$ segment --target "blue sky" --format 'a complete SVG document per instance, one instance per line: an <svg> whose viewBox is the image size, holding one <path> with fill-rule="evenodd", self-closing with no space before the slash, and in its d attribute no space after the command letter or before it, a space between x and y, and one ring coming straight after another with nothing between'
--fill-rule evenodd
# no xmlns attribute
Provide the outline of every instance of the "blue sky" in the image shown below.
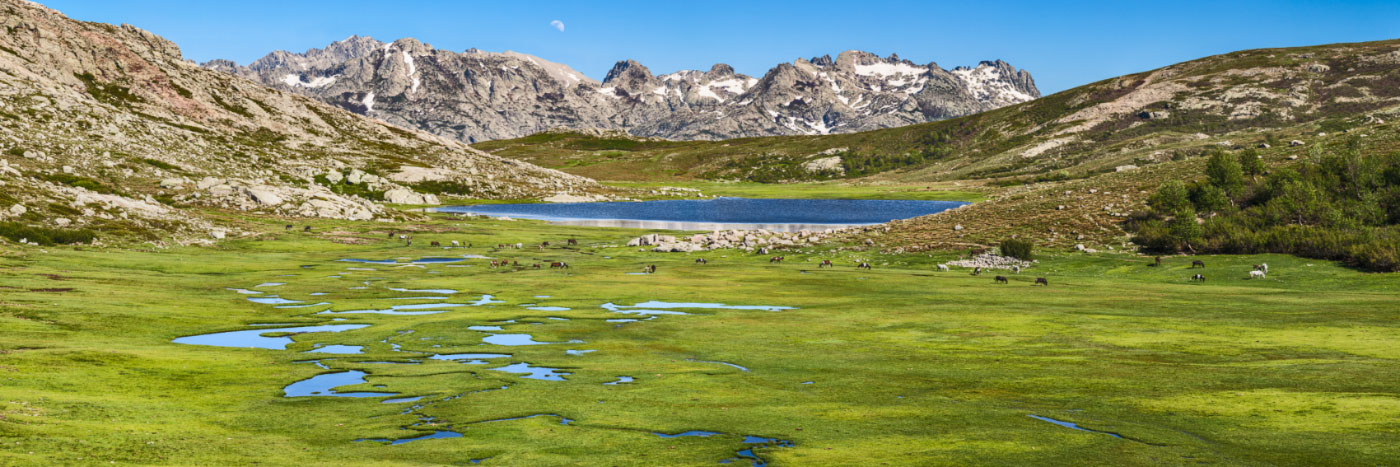
<svg viewBox="0 0 1400 467"><path fill-rule="evenodd" d="M359 33L385 41L411 36L444 50L519 51L566 64L599 80L617 60L633 58L659 74L684 69L707 69L716 62L728 63L744 74L760 75L779 62L860 48L883 56L893 53L920 63L933 61L946 68L999 58L1030 71L1045 94L1110 77L1145 70L1208 55L1243 49L1378 40L1400 37L1400 1L1228 1L998 2L832 1L818 0L783 2L739 1L568 2L407 0L385 1L242 0L235 2L173 0L39 0L75 19L137 25L177 42L187 58L201 62L224 57L245 64L277 48L299 52Z"/></svg>

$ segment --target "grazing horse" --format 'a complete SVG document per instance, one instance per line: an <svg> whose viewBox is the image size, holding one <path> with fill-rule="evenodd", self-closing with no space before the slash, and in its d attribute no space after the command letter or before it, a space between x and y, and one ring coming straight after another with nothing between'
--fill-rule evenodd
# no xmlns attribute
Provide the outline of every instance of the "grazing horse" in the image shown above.
<svg viewBox="0 0 1400 467"><path fill-rule="evenodd" d="M760 247L757 252L757 254L764 255L769 254L769 249L766 247Z"/></svg>
<svg viewBox="0 0 1400 467"><path fill-rule="evenodd" d="M518 261L512 261L513 265L513 266L518 267L519 265Z"/></svg>
<svg viewBox="0 0 1400 467"><path fill-rule="evenodd" d="M561 261L559 262L553 262L549 265L551 269L569 269L569 265L566 263Z"/></svg>
<svg viewBox="0 0 1400 467"><path fill-rule="evenodd" d="M430 244L431 247L440 247L441 245L439 241L431 241Z"/></svg>
<svg viewBox="0 0 1400 467"><path fill-rule="evenodd" d="M969 250L970 254L970 256L979 256L987 252L987 248L973 248Z"/></svg>
<svg viewBox="0 0 1400 467"><path fill-rule="evenodd" d="M1197 267L1204 268L1205 268L1205 264L1203 261L1199 260L1194 260L1191 267L1193 269Z"/></svg>
<svg viewBox="0 0 1400 467"><path fill-rule="evenodd" d="M551 242L545 241L543 242L542 242L540 246L543 247L549 247Z"/></svg>
<svg viewBox="0 0 1400 467"><path fill-rule="evenodd" d="M498 268L499 266L499 262L495 260L492 260L489 267L492 269Z"/></svg>
<svg viewBox="0 0 1400 467"><path fill-rule="evenodd" d="M655 265L646 265L648 266L644 266L643 272L646 273L650 274L651 273L655 273L657 269Z"/></svg>
<svg viewBox="0 0 1400 467"><path fill-rule="evenodd" d="M1007 277L998 275L994 277L994 283L1009 284L1009 280Z"/></svg>
<svg viewBox="0 0 1400 467"><path fill-rule="evenodd" d="M541 265L539 263L535 263L532 265L532 269L537 269L535 270L541 269Z"/></svg>
<svg viewBox="0 0 1400 467"><path fill-rule="evenodd" d="M703 258L697 258L695 262L697 264L707 264L707 261Z"/></svg>
<svg viewBox="0 0 1400 467"><path fill-rule="evenodd" d="M310 225L304 227L303 232L309 232L312 230L312 226L308 226Z"/></svg>
<svg viewBox="0 0 1400 467"><path fill-rule="evenodd" d="M1205 282L1205 278L1206 277L1201 274L1196 274L1190 279L1194 282Z"/></svg>
<svg viewBox="0 0 1400 467"><path fill-rule="evenodd" d="M939 271L947 272L951 269L945 264L940 264L936 266Z"/></svg>
<svg viewBox="0 0 1400 467"><path fill-rule="evenodd" d="M867 262L861 262L857 265L857 269L863 269L870 270L872 269L871 265Z"/></svg>
<svg viewBox="0 0 1400 467"><path fill-rule="evenodd" d="M1021 267L1018 265L1012 265L1011 269L1013 273L1018 274L1021 272Z"/></svg>
<svg viewBox="0 0 1400 467"><path fill-rule="evenodd" d="M575 239L571 238L567 240L567 245L570 246L577 246L579 242Z"/></svg>
<svg viewBox="0 0 1400 467"><path fill-rule="evenodd" d="M819 265L819 269L823 267L833 267L834 269L834 264L829 260L823 260Z"/></svg>
<svg viewBox="0 0 1400 467"><path fill-rule="evenodd" d="M1262 271L1255 270L1250 272L1250 279L1261 279L1266 278L1266 274Z"/></svg>
<svg viewBox="0 0 1400 467"><path fill-rule="evenodd" d="M770 258L770 263L780 263L784 260L784 256L777 256Z"/></svg>
<svg viewBox="0 0 1400 467"><path fill-rule="evenodd" d="M387 239L394 239L395 237L395 233L391 232L390 231L387 235ZM289 228L291 227L289 226L288 226Z"/></svg>
<svg viewBox="0 0 1400 467"><path fill-rule="evenodd" d="M523 243L516 243L514 246L515 249L522 249L523 247Z"/></svg>
<svg viewBox="0 0 1400 467"><path fill-rule="evenodd" d="M1155 267L1160 267L1162 263L1162 257L1160 256L1155 256L1155 261L1153 265Z"/></svg>
<svg viewBox="0 0 1400 467"><path fill-rule="evenodd" d="M288 225L285 225L285 230L288 231L292 230L292 229L294 226L290 224L286 224Z"/></svg>
<svg viewBox="0 0 1400 467"><path fill-rule="evenodd" d="M1268 270L1268 265L1265 263L1266 264L1262 264L1254 265L1254 270L1260 271L1264 273L1265 274L1267 274Z"/></svg>
<svg viewBox="0 0 1400 467"><path fill-rule="evenodd" d="M971 275L975 276L980 275L982 269L979 265L979 267L975 267L971 274Z"/></svg>
<svg viewBox="0 0 1400 467"><path fill-rule="evenodd" d="M1048 287L1048 281L1045 277L1040 277L1035 280L1035 282L1033 285L1043 285Z"/></svg>
<svg viewBox="0 0 1400 467"><path fill-rule="evenodd" d="M498 244L496 247L496 249L503 249L507 246L504 244Z"/></svg>

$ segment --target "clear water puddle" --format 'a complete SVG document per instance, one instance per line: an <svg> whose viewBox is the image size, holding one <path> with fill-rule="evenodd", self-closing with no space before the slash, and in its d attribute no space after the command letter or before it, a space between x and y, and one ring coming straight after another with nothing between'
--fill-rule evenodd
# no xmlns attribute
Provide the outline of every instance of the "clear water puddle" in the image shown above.
<svg viewBox="0 0 1400 467"><path fill-rule="evenodd" d="M703 363L707 363L723 365L735 368L744 372L749 372L750 370L748 368L732 363L720 361L709 361L693 359L685 359L688 361Z"/></svg>
<svg viewBox="0 0 1400 467"><path fill-rule="evenodd" d="M226 290L230 290L240 294L249 295L257 295L262 294L265 292L239 288L226 288Z"/></svg>
<svg viewBox="0 0 1400 467"><path fill-rule="evenodd" d="M1028 417L1058 425L1064 427L1080 431L1109 435L1115 438L1123 439L1123 437L1117 433L1095 430L1081 427L1074 423L1054 419L1035 415L1028 415Z"/></svg>
<svg viewBox="0 0 1400 467"><path fill-rule="evenodd" d="M290 300L278 297L279 296L269 296L265 297L250 297L246 298L248 301L261 304L279 305L290 304L303 303L302 301Z"/></svg>
<svg viewBox="0 0 1400 467"><path fill-rule="evenodd" d="M279 309L290 309L309 308L323 306L328 306L332 304L329 302L320 302L316 303L297 305L281 305L273 307Z"/></svg>
<svg viewBox="0 0 1400 467"><path fill-rule="evenodd" d="M393 398L382 400L381 403L388 404L404 403L415 402L422 399L425 396L413 396L411 397Z"/></svg>
<svg viewBox="0 0 1400 467"><path fill-rule="evenodd" d="M476 325L470 326L467 329L475 331L500 331L504 329L500 326L488 325Z"/></svg>
<svg viewBox="0 0 1400 467"><path fill-rule="evenodd" d="M565 381L564 377L573 373L559 371L557 368L539 367L532 366L527 363L516 363L507 366L495 368L490 368L490 370L516 374L525 374L521 378L551 381Z"/></svg>
<svg viewBox="0 0 1400 467"><path fill-rule="evenodd" d="M539 345L558 344L558 342L541 342L533 340L533 336L529 334L491 334L482 339L482 343L505 346L518 346Z"/></svg>
<svg viewBox="0 0 1400 467"><path fill-rule="evenodd" d="M440 294L455 294L459 292L454 289L418 289L396 288L389 288L389 290L398 292L415 293Z"/></svg>
<svg viewBox="0 0 1400 467"><path fill-rule="evenodd" d="M564 352L568 355L576 356L580 356L597 351L593 349L583 350L577 350L569 349Z"/></svg>
<svg viewBox="0 0 1400 467"><path fill-rule="evenodd" d="M322 374L284 386L284 397L340 397L361 398L386 397L399 395L397 393L377 392L338 392L333 388L365 383L366 372L355 370Z"/></svg>
<svg viewBox="0 0 1400 467"><path fill-rule="evenodd" d="M626 383L630 383L634 381L634 378L630 376L619 376L618 380L610 382L604 383L602 384L607 385L617 385Z"/></svg>
<svg viewBox="0 0 1400 467"><path fill-rule="evenodd" d="M483 364L492 363L485 360L487 359L508 358L512 356L508 354L481 353L464 353L460 354L439 354L428 357L429 359L436 360L452 361L464 364Z"/></svg>
<svg viewBox="0 0 1400 467"><path fill-rule="evenodd" d="M266 329L255 329L214 333L176 338L172 342L182 344L242 348L255 348L285 350L287 345L293 344L293 339L288 335L297 334L323 332L340 332L368 327L368 324L333 324L325 325ZM267 334L283 334L275 336L267 336Z"/></svg>
<svg viewBox="0 0 1400 467"><path fill-rule="evenodd" d="M265 282L254 286L254 288L273 287L281 286L287 284L284 282Z"/></svg>
<svg viewBox="0 0 1400 467"><path fill-rule="evenodd" d="M415 315L426 315L444 313L450 311L442 308L453 308L457 307L468 306L463 304L441 303L427 303L423 304L414 304L393 306L387 309L377 309L336 311L326 310L316 314L334 315L361 314L402 315L410 316Z"/></svg>

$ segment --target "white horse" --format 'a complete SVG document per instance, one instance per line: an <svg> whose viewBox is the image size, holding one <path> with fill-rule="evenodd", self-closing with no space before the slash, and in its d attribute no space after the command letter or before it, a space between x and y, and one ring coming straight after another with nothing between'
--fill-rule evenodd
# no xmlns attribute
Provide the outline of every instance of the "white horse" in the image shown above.
<svg viewBox="0 0 1400 467"><path fill-rule="evenodd" d="M1021 272L1021 267L1018 265L1012 265L1011 269L1013 273L1018 274Z"/></svg>
<svg viewBox="0 0 1400 467"><path fill-rule="evenodd" d="M1258 270L1253 270L1255 271L1250 271L1250 279L1262 279L1266 277L1266 272Z"/></svg>
<svg viewBox="0 0 1400 467"><path fill-rule="evenodd" d="M939 272L940 271L946 272L950 270L948 266L945 264L940 264L936 266Z"/></svg>
<svg viewBox="0 0 1400 467"><path fill-rule="evenodd" d="M1268 270L1268 265L1265 263L1261 263L1260 266L1260 271L1264 273L1265 274L1267 274Z"/></svg>

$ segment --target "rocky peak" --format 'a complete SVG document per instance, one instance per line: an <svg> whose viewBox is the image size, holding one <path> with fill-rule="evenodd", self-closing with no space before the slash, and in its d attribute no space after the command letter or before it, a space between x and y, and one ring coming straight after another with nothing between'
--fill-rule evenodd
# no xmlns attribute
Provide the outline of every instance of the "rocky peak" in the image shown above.
<svg viewBox="0 0 1400 467"><path fill-rule="evenodd" d="M603 81L604 85L615 84L636 84L651 81L654 77L648 68L633 60L630 59L617 62L613 67L606 75Z"/></svg>

